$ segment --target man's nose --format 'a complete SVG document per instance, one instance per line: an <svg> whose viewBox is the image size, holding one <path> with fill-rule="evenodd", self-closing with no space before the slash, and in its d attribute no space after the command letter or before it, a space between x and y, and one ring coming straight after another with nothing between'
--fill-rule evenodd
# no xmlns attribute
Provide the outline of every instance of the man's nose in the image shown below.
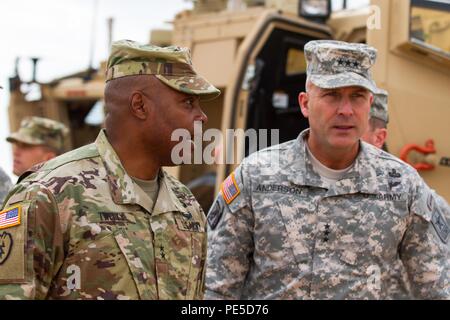
<svg viewBox="0 0 450 320"><path fill-rule="evenodd" d="M206 124L208 122L208 118L207 116L199 106L198 110L198 114L196 116L195 121L200 121L204 124Z"/></svg>
<svg viewBox="0 0 450 320"><path fill-rule="evenodd" d="M353 115L353 107L351 101L349 97L343 97L341 101L340 102L338 109L338 114L346 116L350 116Z"/></svg>

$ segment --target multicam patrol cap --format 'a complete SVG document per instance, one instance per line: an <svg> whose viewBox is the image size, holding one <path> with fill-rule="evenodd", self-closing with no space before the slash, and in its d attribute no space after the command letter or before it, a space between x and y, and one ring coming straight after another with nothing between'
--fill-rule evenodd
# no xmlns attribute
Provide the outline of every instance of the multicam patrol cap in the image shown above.
<svg viewBox="0 0 450 320"><path fill-rule="evenodd" d="M69 131L65 125L54 120L40 117L28 117L22 120L19 130L11 134L6 140L11 143L18 142L34 145L44 145L52 148L56 151L60 153L64 151L65 141Z"/></svg>
<svg viewBox="0 0 450 320"><path fill-rule="evenodd" d="M374 94L376 91L376 86L372 78L369 70L375 62L377 53L376 49L367 45L358 43L349 43L340 41L324 40L315 40L307 43L304 48L307 64L307 79L320 88L330 89L351 86L360 86L369 90Z"/></svg>
<svg viewBox="0 0 450 320"><path fill-rule="evenodd" d="M143 45L130 40L121 40L113 43L107 65L106 81L107 81L131 75L153 75L170 87L176 90L184 93L203 96L207 96L213 98L219 95L220 91L216 88L204 78L196 73L192 65L189 49L177 46L161 47L150 45Z"/></svg>
<svg viewBox="0 0 450 320"><path fill-rule="evenodd" d="M374 98L370 111L370 117L376 118L381 120L385 122L387 125L388 121L388 92L382 89L378 89L376 93L374 94Z"/></svg>

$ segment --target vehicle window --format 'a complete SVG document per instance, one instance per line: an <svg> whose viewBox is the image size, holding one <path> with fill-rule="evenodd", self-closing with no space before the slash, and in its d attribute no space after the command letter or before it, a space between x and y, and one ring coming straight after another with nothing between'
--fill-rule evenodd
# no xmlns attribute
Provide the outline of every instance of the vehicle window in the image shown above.
<svg viewBox="0 0 450 320"><path fill-rule="evenodd" d="M287 58L286 69L285 71L287 76L289 76L301 74L306 72L306 65L304 53L302 50L295 48L290 48L287 53Z"/></svg>
<svg viewBox="0 0 450 320"><path fill-rule="evenodd" d="M413 43L427 48L450 58L450 3L444 3L440 1L435 1L411 0L410 25L410 41Z"/></svg>

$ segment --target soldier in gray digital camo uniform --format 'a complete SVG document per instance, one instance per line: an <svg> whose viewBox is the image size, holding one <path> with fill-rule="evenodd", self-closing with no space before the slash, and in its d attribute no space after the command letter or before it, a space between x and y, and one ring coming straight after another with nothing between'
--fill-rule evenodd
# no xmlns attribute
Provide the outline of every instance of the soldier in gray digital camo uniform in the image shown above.
<svg viewBox="0 0 450 320"><path fill-rule="evenodd" d="M374 95L374 99L370 111L369 125L367 130L361 139L366 142L380 148L384 147L388 132L387 127L389 117L388 114L388 91L378 88L376 93ZM441 196L434 192L435 202L450 224L450 207L447 201Z"/></svg>
<svg viewBox="0 0 450 320"><path fill-rule="evenodd" d="M12 184L10 179L8 175L0 168L0 209L2 206L3 200L4 200L7 194L10 190L12 188Z"/></svg>
<svg viewBox="0 0 450 320"><path fill-rule="evenodd" d="M0 168L0 209L1 209L3 201L12 186L11 181L7 174L4 172L2 168ZM3 89L1 85L0 88L1 89Z"/></svg>
<svg viewBox="0 0 450 320"><path fill-rule="evenodd" d="M376 50L366 45L331 41L313 41L306 44L305 51L307 62L307 90L299 95L302 114L309 119L310 128L302 132L297 139L252 154L223 182L220 193L208 214L208 250L205 299L410 299L410 291L418 299L449 299L449 227L436 205L431 191L413 168L391 155L360 140L368 125L369 111L376 88L369 71L376 58Z"/></svg>

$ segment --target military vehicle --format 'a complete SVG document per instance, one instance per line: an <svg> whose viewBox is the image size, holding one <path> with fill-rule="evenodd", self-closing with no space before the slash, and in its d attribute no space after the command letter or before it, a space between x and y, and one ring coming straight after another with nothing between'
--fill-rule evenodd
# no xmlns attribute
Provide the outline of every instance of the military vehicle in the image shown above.
<svg viewBox="0 0 450 320"><path fill-rule="evenodd" d="M193 9L178 13L174 18L172 33L153 31L152 38L163 44L171 43L191 48L193 63L196 69L223 92L219 98L201 104L210 119L203 130L215 128L225 133L227 129L279 129L278 143L295 138L300 131L308 127L308 121L301 115L298 105L298 92L305 90L306 68L303 50L305 43L314 39L332 39L370 44L378 49L378 59L373 71L378 86L389 91L389 133L387 143L388 151L408 162L416 168L430 186L450 201L450 141L449 137L450 105L450 3L446 1L402 0L372 0L369 5L354 9L347 9L345 0L335 11L330 0L278 0L254 1L196 0ZM25 114L39 110L45 115L69 123L73 133L72 148L93 140L99 128L86 125L83 120L94 104L102 99L103 69L99 72L86 72L58 79L49 84L42 84L43 97L36 108L25 102L17 86L12 86L10 109L11 129L16 128L18 120ZM241 159L253 150L241 141L242 148L224 146L215 149L218 154L227 155L237 153L234 163L204 164L191 164L169 168L170 172L190 187L204 209L208 209L224 178L231 173Z"/></svg>

